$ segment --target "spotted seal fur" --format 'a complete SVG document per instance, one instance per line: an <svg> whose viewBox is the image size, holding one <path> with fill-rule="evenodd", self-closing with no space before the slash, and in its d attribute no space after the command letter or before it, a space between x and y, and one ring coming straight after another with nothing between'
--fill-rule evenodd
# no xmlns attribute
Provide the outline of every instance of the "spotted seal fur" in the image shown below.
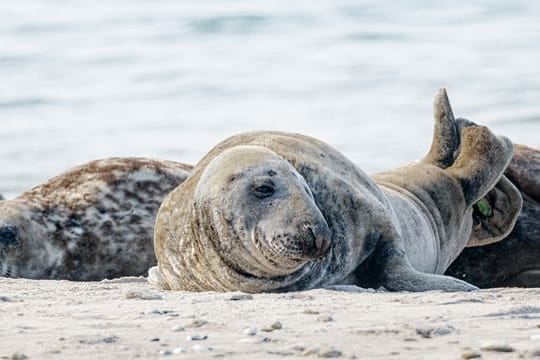
<svg viewBox="0 0 540 360"><path fill-rule="evenodd" d="M74 168L44 183L33 188L14 199L0 201L0 276L42 279L95 280L130 275L144 275L155 262L152 237L155 215L164 196L182 182L190 174L191 166L169 161L162 161L140 158L109 158L95 161Z"/></svg>
<svg viewBox="0 0 540 360"><path fill-rule="evenodd" d="M466 248L449 268L447 274L466 280L480 287L484 288L514 286L527 287L540 287L540 148L534 148L516 144L513 158L505 172L506 177L517 186L523 196L523 207L513 230L506 238L499 242L485 246L479 247ZM487 206L484 212L475 209L476 227L481 228L486 221L502 217L496 206L508 200L494 188L483 199Z"/></svg>
<svg viewBox="0 0 540 360"><path fill-rule="evenodd" d="M442 274L472 237L473 205L499 181L512 155L512 144L507 138L494 136L486 127L454 119L445 89L441 88L435 96L434 109L435 128L433 144L427 156L421 161L370 177L339 152L323 142L304 135L281 132L252 132L233 136L214 147L195 167L192 175L166 197L157 215L154 240L158 266L150 269L149 280L164 289L198 291L210 290L255 292L300 290L335 284L353 283L363 286L384 286L391 290L423 291L437 289L452 291L476 289L468 283ZM509 218L516 218L521 204L516 188L507 187L513 201L507 209ZM473 241L496 241L479 237ZM511 229L503 229L504 235Z"/></svg>

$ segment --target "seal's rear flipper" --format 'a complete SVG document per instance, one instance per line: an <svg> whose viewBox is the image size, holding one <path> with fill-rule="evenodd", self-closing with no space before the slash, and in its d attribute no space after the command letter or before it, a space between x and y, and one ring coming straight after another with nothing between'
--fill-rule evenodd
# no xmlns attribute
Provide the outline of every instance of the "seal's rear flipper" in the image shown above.
<svg viewBox="0 0 540 360"><path fill-rule="evenodd" d="M503 136L496 136L485 126L472 125L461 128L459 154L452 166L447 169L461 184L463 189L463 193L467 206L471 206L483 197L499 180L512 157L513 151L513 146L510 140Z"/></svg>
<svg viewBox="0 0 540 360"><path fill-rule="evenodd" d="M454 154L459 145L459 136L451 106L449 101L445 87L441 87L435 94L433 104L433 113L434 127L432 144L428 153L422 161L432 164L441 168L446 168L452 164L454 160Z"/></svg>
<svg viewBox="0 0 540 360"><path fill-rule="evenodd" d="M522 199L519 191L504 175L495 186L481 199L474 204L473 209L473 219L474 221L471 235L466 247L482 246L502 240L511 232L516 222L522 206Z"/></svg>

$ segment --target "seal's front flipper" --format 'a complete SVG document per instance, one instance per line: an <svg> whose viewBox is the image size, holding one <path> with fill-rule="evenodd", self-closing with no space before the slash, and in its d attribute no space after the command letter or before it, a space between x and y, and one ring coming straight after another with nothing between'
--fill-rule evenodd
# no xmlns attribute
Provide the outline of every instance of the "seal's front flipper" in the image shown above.
<svg viewBox="0 0 540 360"><path fill-rule="evenodd" d="M477 290L477 287L455 278L447 276L420 272L413 268L404 253L391 251L385 253L377 254L379 277L381 285L390 290L395 291L407 291L418 292L434 290L440 290L448 292L465 291Z"/></svg>
<svg viewBox="0 0 540 360"><path fill-rule="evenodd" d="M165 290L170 290L170 288L164 278L163 275L158 266L153 266L155 267L150 268L148 272L148 282L152 285Z"/></svg>

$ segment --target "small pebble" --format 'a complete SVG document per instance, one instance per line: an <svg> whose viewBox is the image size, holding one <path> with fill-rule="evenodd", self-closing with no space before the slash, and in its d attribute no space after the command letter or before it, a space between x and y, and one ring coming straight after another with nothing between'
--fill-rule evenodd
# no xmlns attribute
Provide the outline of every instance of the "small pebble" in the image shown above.
<svg viewBox="0 0 540 360"><path fill-rule="evenodd" d="M319 311L316 311L311 309L307 309L303 311L304 314L317 315L319 314Z"/></svg>
<svg viewBox="0 0 540 360"><path fill-rule="evenodd" d="M172 352L168 350L160 350L158 354L160 355L158 356L168 356L172 354Z"/></svg>
<svg viewBox="0 0 540 360"><path fill-rule="evenodd" d="M276 321L269 326L270 327L265 327L260 330L262 331L269 332L273 332L271 331L282 329L282 324L278 321Z"/></svg>
<svg viewBox="0 0 540 360"><path fill-rule="evenodd" d="M481 345L480 348L483 351L504 352L512 352L516 350L510 345L505 343L488 342Z"/></svg>
<svg viewBox="0 0 540 360"><path fill-rule="evenodd" d="M269 342L271 341L271 339L267 337L250 337L248 338L240 339L239 342L244 343L250 343L257 344Z"/></svg>
<svg viewBox="0 0 540 360"><path fill-rule="evenodd" d="M198 328L208 323L207 321L200 319L196 319L189 323L184 325L185 328Z"/></svg>
<svg viewBox="0 0 540 360"><path fill-rule="evenodd" d="M254 297L250 294L234 294L229 297L229 300L235 301L242 300L252 300L253 298Z"/></svg>
<svg viewBox="0 0 540 360"><path fill-rule="evenodd" d="M252 327L246 327L248 328L244 328L242 332L244 335L253 336L257 334L257 329Z"/></svg>
<svg viewBox="0 0 540 360"><path fill-rule="evenodd" d="M328 348L324 347L320 349L318 353L318 357L325 358L334 358L343 356L341 351L334 348Z"/></svg>
<svg viewBox="0 0 540 360"><path fill-rule="evenodd" d="M0 296L0 302L10 302L13 300L7 296Z"/></svg>
<svg viewBox="0 0 540 360"><path fill-rule="evenodd" d="M24 355L26 354L19 352L17 352L12 354L10 359L13 360L24 360L28 359L27 355Z"/></svg>
<svg viewBox="0 0 540 360"><path fill-rule="evenodd" d="M146 315L155 314L160 315L164 315L173 313L173 311L167 310L163 310L156 308L152 309L149 309L144 312Z"/></svg>
<svg viewBox="0 0 540 360"><path fill-rule="evenodd" d="M197 351L204 352L208 352L213 350L212 348L204 345L198 344L194 345L193 344L192 350Z"/></svg>
<svg viewBox="0 0 540 360"><path fill-rule="evenodd" d="M174 348L172 351L173 354L179 354L184 353L187 351L180 347L176 347L178 348Z"/></svg>
<svg viewBox="0 0 540 360"><path fill-rule="evenodd" d="M79 340L79 343L88 345L103 344L101 343L109 344L117 342L119 338L116 336L101 337L97 336L88 336L90 337L85 337Z"/></svg>
<svg viewBox="0 0 540 360"><path fill-rule="evenodd" d="M441 326L443 327L427 328L417 328L416 331L417 334L425 338L430 338L434 336L443 336L449 334L455 330L455 328L451 326Z"/></svg>
<svg viewBox="0 0 540 360"><path fill-rule="evenodd" d="M319 316L317 319L318 321L323 322L329 322L333 321L333 318L330 316Z"/></svg>
<svg viewBox="0 0 540 360"><path fill-rule="evenodd" d="M303 356L308 356L316 354L318 354L319 350L320 349L316 347L312 347L310 348L306 348L302 353Z"/></svg>
<svg viewBox="0 0 540 360"><path fill-rule="evenodd" d="M158 342L161 340L157 337L153 337L155 338L151 338L150 341L151 342Z"/></svg>
<svg viewBox="0 0 540 360"><path fill-rule="evenodd" d="M207 339L207 335L189 335L185 338L189 341L198 341Z"/></svg>
<svg viewBox="0 0 540 360"><path fill-rule="evenodd" d="M266 352L271 355L277 355L283 357L287 356L291 356L295 354L294 353L290 351L273 351L271 350Z"/></svg>
<svg viewBox="0 0 540 360"><path fill-rule="evenodd" d="M151 300L161 300L163 299L161 295L159 294L146 291L130 290L128 290L125 294L126 299L130 299Z"/></svg>
<svg viewBox="0 0 540 360"><path fill-rule="evenodd" d="M481 354L479 352L471 350L466 350L461 353L461 359L467 360L468 359L481 358Z"/></svg>
<svg viewBox="0 0 540 360"><path fill-rule="evenodd" d="M176 325L172 327L171 330L177 332L185 331L185 328L180 325Z"/></svg>

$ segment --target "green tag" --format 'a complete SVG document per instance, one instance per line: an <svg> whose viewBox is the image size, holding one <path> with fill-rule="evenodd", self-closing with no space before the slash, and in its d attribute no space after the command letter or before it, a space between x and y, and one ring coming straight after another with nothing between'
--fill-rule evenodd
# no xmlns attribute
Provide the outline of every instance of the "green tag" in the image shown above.
<svg viewBox="0 0 540 360"><path fill-rule="evenodd" d="M487 217L492 216L492 210L489 204L486 200L482 199L475 204L475 205L479 212L483 215Z"/></svg>

